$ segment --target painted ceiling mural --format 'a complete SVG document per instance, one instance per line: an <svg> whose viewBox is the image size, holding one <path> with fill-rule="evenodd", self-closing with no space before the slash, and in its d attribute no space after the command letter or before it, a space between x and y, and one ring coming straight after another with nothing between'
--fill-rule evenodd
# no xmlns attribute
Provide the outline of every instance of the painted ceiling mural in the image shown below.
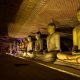
<svg viewBox="0 0 80 80"><path fill-rule="evenodd" d="M80 0L23 0L15 16L15 20L14 22L10 22L8 25L8 33L10 37L25 37L30 34L32 33L30 32L36 32L40 30L40 31L45 32L46 32L45 29L46 31L45 27L46 29L49 22L50 23L52 20L52 18L54 22L57 26L58 27L64 26L65 27L69 27L67 26L73 27L77 25L78 24L80 23L77 20L76 15L77 11L80 7Z"/></svg>

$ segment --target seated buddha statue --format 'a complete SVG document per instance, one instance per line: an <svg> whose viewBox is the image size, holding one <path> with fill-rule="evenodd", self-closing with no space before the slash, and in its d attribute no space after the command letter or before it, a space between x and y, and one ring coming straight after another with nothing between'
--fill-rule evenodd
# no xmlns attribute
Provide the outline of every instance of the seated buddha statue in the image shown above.
<svg viewBox="0 0 80 80"><path fill-rule="evenodd" d="M56 59L57 52L60 51L60 34L59 33L55 31L55 24L54 23L50 23L49 25L48 23L48 32L49 34L46 40L47 40L47 50L48 51L44 52L43 57L42 55L40 59L43 61L48 62L55 61Z"/></svg>
<svg viewBox="0 0 80 80"><path fill-rule="evenodd" d="M48 52L55 52L56 50L56 52L60 51L60 36L59 32L56 32L55 29L55 24L54 23L50 23L48 26L48 32L49 34L47 38L47 46Z"/></svg>
<svg viewBox="0 0 80 80"><path fill-rule="evenodd" d="M10 43L9 46L9 52L11 55L13 50L12 47L12 43Z"/></svg>
<svg viewBox="0 0 80 80"><path fill-rule="evenodd" d="M57 56L58 59L64 60L68 62L80 63L80 25L76 26L73 30L73 42L72 55L70 55L62 53L58 53ZM78 10L77 14L77 18L80 23L80 10Z"/></svg>
<svg viewBox="0 0 80 80"><path fill-rule="evenodd" d="M24 44L25 52L27 52L27 44L28 42L26 37L24 40Z"/></svg>
<svg viewBox="0 0 80 80"><path fill-rule="evenodd" d="M13 49L12 53L15 57L16 53L16 42L14 40L13 42L12 51Z"/></svg>
<svg viewBox="0 0 80 80"><path fill-rule="evenodd" d="M22 41L20 43L20 49L23 53L24 51L24 42L22 38Z"/></svg>
<svg viewBox="0 0 80 80"><path fill-rule="evenodd" d="M27 41L27 53L28 57L33 57L33 43L30 35L29 37L28 35L27 39L28 43Z"/></svg>
<svg viewBox="0 0 80 80"><path fill-rule="evenodd" d="M36 37L35 46L35 52L39 53L42 52L43 48L43 42L41 37L41 33L39 32L37 32L35 36Z"/></svg>
<svg viewBox="0 0 80 80"><path fill-rule="evenodd" d="M20 47L19 42L16 42L16 56L18 56L20 52ZM21 51L21 53L22 53L22 52Z"/></svg>

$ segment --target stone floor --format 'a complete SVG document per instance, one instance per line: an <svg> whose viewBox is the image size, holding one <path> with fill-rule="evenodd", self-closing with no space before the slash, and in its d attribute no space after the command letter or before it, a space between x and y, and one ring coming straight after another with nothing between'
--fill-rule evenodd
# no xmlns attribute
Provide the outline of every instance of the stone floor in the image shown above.
<svg viewBox="0 0 80 80"><path fill-rule="evenodd" d="M46 63L29 59L25 59L27 60L19 58L9 55L4 54L0 54L0 80L80 80L80 77L78 76L72 75L74 74L70 74L67 72L67 73L63 70L65 69L67 71L69 70L74 72L76 73L78 72L79 74L79 70L75 70L75 69L63 66L56 65L52 63ZM63 69L62 71L59 70Z"/></svg>

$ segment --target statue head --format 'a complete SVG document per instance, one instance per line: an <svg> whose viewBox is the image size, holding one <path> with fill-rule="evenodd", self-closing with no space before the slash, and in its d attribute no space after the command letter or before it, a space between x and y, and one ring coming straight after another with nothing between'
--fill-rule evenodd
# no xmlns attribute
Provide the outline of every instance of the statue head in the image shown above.
<svg viewBox="0 0 80 80"><path fill-rule="evenodd" d="M41 34L40 32L37 32L35 38L36 36L37 41L39 38L40 40Z"/></svg>
<svg viewBox="0 0 80 80"><path fill-rule="evenodd" d="M51 34L55 32L55 24L54 23L50 23L49 25L48 23L48 33Z"/></svg>
<svg viewBox="0 0 80 80"><path fill-rule="evenodd" d="M80 23L80 8L77 12L77 18Z"/></svg>

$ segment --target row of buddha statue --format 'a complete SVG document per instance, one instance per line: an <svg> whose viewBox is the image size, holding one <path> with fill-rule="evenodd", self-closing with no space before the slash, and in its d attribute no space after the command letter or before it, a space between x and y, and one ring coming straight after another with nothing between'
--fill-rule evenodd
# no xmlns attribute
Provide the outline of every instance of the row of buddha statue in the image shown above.
<svg viewBox="0 0 80 80"><path fill-rule="evenodd" d="M56 59L59 59L64 61L76 63L80 63L80 25L79 25L75 27L74 26L73 33L73 46L71 54L68 54L64 52L61 52L60 43L60 33L55 31L56 26L55 25L54 23L50 23L49 25L48 23L48 32L49 34L47 38L46 37L47 50L44 51L43 48L44 44L43 46L43 41L41 37L41 33L39 32L37 32L35 36L36 40L35 42L35 46L33 49L34 44L33 46L33 42L30 35L29 37L28 35L27 40L27 45L26 50L27 48L25 56L28 57L32 56L30 57L43 61L47 62L56 61ZM79 22L80 20L80 9L77 13L77 16Z"/></svg>

